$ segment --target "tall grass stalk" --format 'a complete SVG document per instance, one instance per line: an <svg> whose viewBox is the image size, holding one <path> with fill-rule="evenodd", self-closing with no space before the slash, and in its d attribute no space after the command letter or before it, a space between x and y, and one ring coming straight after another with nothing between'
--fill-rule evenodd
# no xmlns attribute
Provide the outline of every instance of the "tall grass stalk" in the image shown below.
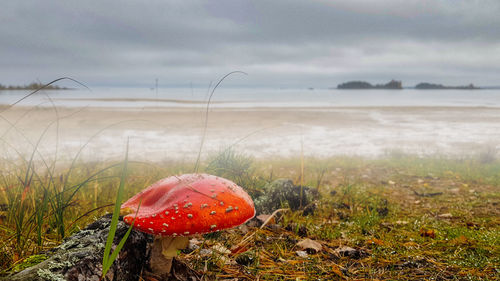
<svg viewBox="0 0 500 281"><path fill-rule="evenodd" d="M199 149L194 169L194 172L197 173L199 169L201 154L205 139L208 125L208 119L210 104L212 98L215 92L215 91L222 82L229 76L233 74L239 73L242 74L246 75L248 74L242 71L234 71L229 73L222 77L214 87L212 90L210 95L208 99L205 114L205 120L204 129L202 134L202 138Z"/></svg>

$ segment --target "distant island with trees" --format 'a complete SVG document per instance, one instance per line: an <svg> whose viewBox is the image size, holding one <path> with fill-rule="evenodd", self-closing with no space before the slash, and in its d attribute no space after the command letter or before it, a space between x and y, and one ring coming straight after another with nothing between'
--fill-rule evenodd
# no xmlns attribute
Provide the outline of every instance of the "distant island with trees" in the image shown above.
<svg viewBox="0 0 500 281"><path fill-rule="evenodd" d="M351 81L340 84L337 87L337 89L403 89L401 81L393 80L385 84L379 84L373 85L365 81ZM437 90L455 89L464 90L469 90L482 89L471 84L464 86L447 86L440 84L436 84L425 82L421 82L414 87L415 89L424 90L430 90L428 89Z"/></svg>
<svg viewBox="0 0 500 281"><path fill-rule="evenodd" d="M436 84L424 82L420 83L415 86L415 89L427 90L428 89L457 89L466 90L481 89L481 88L474 86L472 83L466 86L445 86L441 84Z"/></svg>
<svg viewBox="0 0 500 281"><path fill-rule="evenodd" d="M27 85L22 85L14 86L10 85L8 86L0 84L0 90L36 90L41 88L45 85L43 84L35 82L34 82ZM64 87L60 87L56 85L49 85L45 87L44 88L44 89L49 90L68 90L69 88Z"/></svg>
<svg viewBox="0 0 500 281"><path fill-rule="evenodd" d="M367 82L363 81L352 81L340 84L336 87L339 89L402 89L402 83L401 81L391 80L391 81L385 84L379 84L373 85Z"/></svg>

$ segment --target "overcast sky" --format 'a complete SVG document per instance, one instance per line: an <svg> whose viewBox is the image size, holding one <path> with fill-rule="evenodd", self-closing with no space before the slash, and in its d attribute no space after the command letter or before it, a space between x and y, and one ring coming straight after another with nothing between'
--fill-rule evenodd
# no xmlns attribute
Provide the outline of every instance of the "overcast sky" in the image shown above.
<svg viewBox="0 0 500 281"><path fill-rule="evenodd" d="M63 76L69 76L82 81L92 87L105 86L153 86L156 77L162 86L205 86L230 71L239 70L247 72L248 76L233 76L226 85L257 87L331 87L348 80L365 80L377 84L392 79L402 80L405 86L412 86L421 81L438 82L451 85L474 83L478 85L500 85L500 0L245 0L219 0L205 1L189 0L109 1L105 0L77 1L2 0L0 12L0 84L23 84L38 80L44 82Z"/></svg>

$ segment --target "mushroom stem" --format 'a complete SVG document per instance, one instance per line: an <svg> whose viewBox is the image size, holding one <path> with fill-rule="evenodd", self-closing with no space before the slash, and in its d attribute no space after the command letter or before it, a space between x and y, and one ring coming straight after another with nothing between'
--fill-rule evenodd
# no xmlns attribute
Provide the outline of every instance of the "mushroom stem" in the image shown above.
<svg viewBox="0 0 500 281"><path fill-rule="evenodd" d="M172 259L177 256L177 250L186 248L189 243L189 238L180 236L179 237L165 236L166 237L157 236L154 241L151 252L150 264L152 272L163 277L167 277L171 270L172 263Z"/></svg>

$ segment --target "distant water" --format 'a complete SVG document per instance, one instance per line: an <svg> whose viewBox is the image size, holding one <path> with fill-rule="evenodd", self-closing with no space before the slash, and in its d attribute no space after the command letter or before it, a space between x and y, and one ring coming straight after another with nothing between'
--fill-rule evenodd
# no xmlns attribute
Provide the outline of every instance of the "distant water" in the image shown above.
<svg viewBox="0 0 500 281"><path fill-rule="evenodd" d="M500 152L500 90L373 90L283 89L241 89L219 88L214 95L212 106L237 111L241 109L249 109L244 118L224 119L239 113L222 111L212 115L204 150L206 154L237 143L236 149L257 157L295 156L300 154L303 147L305 156L327 157L337 155L383 156L393 151L422 155L446 155L456 156L490 154ZM56 148L71 155L90 139L93 140L84 148L88 159L121 159L124 146L116 145L130 140L130 156L143 161L162 161L166 159L196 159L202 131L201 114L183 120L182 127L174 119L156 123L163 112L173 114L166 107L183 108L196 107L198 112L205 106L208 97L206 89L164 88L158 90L144 89L97 88L91 91L81 90L44 91L21 101L20 106L52 106L71 107L69 111L76 113L60 121L60 135L49 135L54 129L48 131L40 147L50 158ZM0 148L0 155L17 155L18 151L33 152L30 143L36 143L43 131L54 119L53 111L41 109L21 116L15 114L8 117L9 111L1 114L7 119L0 120L0 133L4 134ZM107 111L75 110L86 106L144 111L143 120L129 120L129 114L114 114ZM29 91L0 91L0 104L11 104L26 95ZM294 108L298 110L285 110L277 117L270 111L253 112L252 108ZM126 126L107 126L119 121L127 121ZM15 144L21 146L15 150L4 143ZM31 136L31 142L23 141L26 134ZM18 130L11 130L11 125L14 120ZM60 146L54 146L53 141L57 136ZM108 128L94 137L90 137L103 128Z"/></svg>
<svg viewBox="0 0 500 281"><path fill-rule="evenodd" d="M212 107L223 108L238 108L281 107L289 108L304 107L368 107L389 106L398 107L409 106L478 107L500 107L500 89L472 90L416 90L412 89L396 90L366 90L308 89L274 89L252 88L218 88L214 94ZM95 88L91 91L85 90L44 90L22 101L19 105L30 106L52 106L51 101L58 106L71 107L78 107L91 106L95 107L136 108L159 107L205 107L209 94L206 89L174 88L162 88L157 90L144 88ZM0 104L4 105L13 103L29 93L29 91L0 91Z"/></svg>

